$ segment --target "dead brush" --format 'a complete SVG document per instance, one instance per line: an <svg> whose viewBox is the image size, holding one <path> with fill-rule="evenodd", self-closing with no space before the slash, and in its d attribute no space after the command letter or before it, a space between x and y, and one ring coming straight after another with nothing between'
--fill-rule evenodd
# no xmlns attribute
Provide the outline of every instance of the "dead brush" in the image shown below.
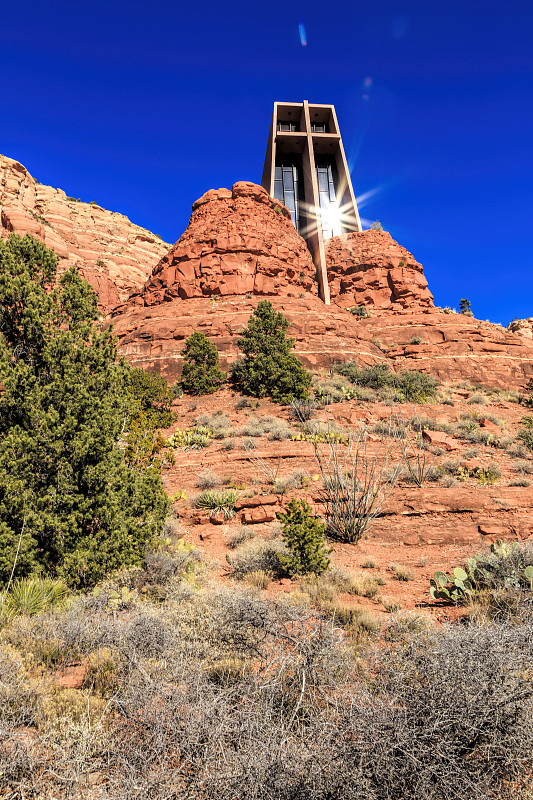
<svg viewBox="0 0 533 800"><path fill-rule="evenodd" d="M434 458L430 457L428 450L419 446L422 441L424 426L415 410L407 425L402 421L401 429L403 433L403 437L398 437L399 446L408 481L421 488L428 481L434 481L438 479L440 473L434 467Z"/></svg>
<svg viewBox="0 0 533 800"><path fill-rule="evenodd" d="M322 477L323 487L317 491L324 506L329 535L342 541L356 544L366 532L378 515L386 499L392 490L401 472L401 466L393 466L391 472L388 471L392 456L397 448L397 438L394 425L391 424L390 433L372 452L369 447L366 433L363 429L349 434L344 445L332 438L325 443L313 442L314 453Z"/></svg>

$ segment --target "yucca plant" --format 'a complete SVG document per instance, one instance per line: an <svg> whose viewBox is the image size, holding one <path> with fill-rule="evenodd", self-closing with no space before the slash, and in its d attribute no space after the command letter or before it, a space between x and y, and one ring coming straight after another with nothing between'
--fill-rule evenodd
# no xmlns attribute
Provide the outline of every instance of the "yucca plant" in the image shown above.
<svg viewBox="0 0 533 800"><path fill-rule="evenodd" d="M226 519L231 519L234 515L234 506L238 496L238 491L231 489L218 491L208 490L201 493L195 500L195 506L198 508L214 511L216 512L223 511Z"/></svg>
<svg viewBox="0 0 533 800"><path fill-rule="evenodd" d="M0 600L0 615L7 621L16 616L25 615L29 616L41 613L52 607L60 604L64 599L68 591L67 587L62 581L45 578L28 578L20 579L14 583L10 591Z"/></svg>

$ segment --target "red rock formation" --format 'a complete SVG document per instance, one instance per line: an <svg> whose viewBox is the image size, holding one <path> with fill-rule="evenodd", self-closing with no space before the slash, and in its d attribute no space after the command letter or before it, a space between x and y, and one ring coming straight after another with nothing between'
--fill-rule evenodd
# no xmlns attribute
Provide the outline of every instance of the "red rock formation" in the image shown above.
<svg viewBox="0 0 533 800"><path fill-rule="evenodd" d="M105 311L126 300L131 291L141 288L153 268L170 246L148 231L131 223L124 215L106 210L93 203L83 203L67 198L64 191L39 184L21 163L0 155L0 237L5 238L11 232L23 235L29 232L54 250L59 258L59 268L62 272L75 263L98 294L101 308Z"/></svg>
<svg viewBox="0 0 533 800"><path fill-rule="evenodd" d="M384 231L368 230L332 238L326 242L326 258L331 298L332 301L344 307L362 305L379 308L415 308L432 307L433 298L423 273L423 268L406 249L393 240L389 233Z"/></svg>
<svg viewBox="0 0 533 800"><path fill-rule="evenodd" d="M200 329L214 342L225 366L238 356L237 339L261 297L266 295L290 322L289 334L296 339L295 352L308 367L319 367L354 358L362 366L385 360L395 368L419 369L449 380L467 380L493 386L522 388L533 371L533 343L488 323L435 309L420 264L385 232L371 231L330 239L327 251L334 304L326 307L318 297L314 268L308 250L290 222L287 210L255 184L237 183L232 190L209 191L195 203L187 231L159 263L142 291L113 312L113 322L120 341L119 350L131 363L159 372L174 382L181 372L180 352L188 335ZM371 318L359 319L342 307L363 304L374 308Z"/></svg>
<svg viewBox="0 0 533 800"><path fill-rule="evenodd" d="M212 300L206 297L183 300L178 298L151 306L123 306L121 311L111 319L119 339L119 352L131 363L162 374L173 383L179 378L181 371L181 352L186 338L196 330L203 332L217 347L222 363L225 367L239 355L237 340L261 297L257 296L248 297L240 295ZM385 358L371 340L371 333L361 328L350 313L335 306L325 306L319 298L308 295L304 298L274 297L268 298L276 310L281 311L290 322L289 335L295 338L295 352L307 367L322 367L337 361L356 359L359 363L369 365Z"/></svg>
<svg viewBox="0 0 533 800"><path fill-rule="evenodd" d="M248 293L270 296L295 296L306 293L317 295L316 271L307 247L292 225L289 212L280 202L270 197L262 187L249 182L238 182L230 191L226 189L210 190L194 203L192 214L187 230L157 265L143 290L130 301L137 305L152 306L162 302L206 296L244 295Z"/></svg>
<svg viewBox="0 0 533 800"><path fill-rule="evenodd" d="M419 370L433 374L444 380L460 381L466 380L476 384L506 388L522 389L533 374L533 341L509 332L500 325L478 320L463 314L447 313L440 309L427 309L416 311L376 311L369 319L360 319L359 324L371 340L379 344L383 353L397 368Z"/></svg>
<svg viewBox="0 0 533 800"><path fill-rule="evenodd" d="M522 319L515 319L507 326L510 331L523 337L529 339L533 339L533 317Z"/></svg>

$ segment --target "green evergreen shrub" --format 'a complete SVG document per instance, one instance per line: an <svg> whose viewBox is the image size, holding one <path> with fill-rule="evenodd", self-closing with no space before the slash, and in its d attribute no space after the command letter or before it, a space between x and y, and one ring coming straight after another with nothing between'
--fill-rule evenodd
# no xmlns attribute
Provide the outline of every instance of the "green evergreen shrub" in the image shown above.
<svg viewBox="0 0 533 800"><path fill-rule="evenodd" d="M294 345L294 339L286 337L289 322L280 312L276 312L269 301L260 301L250 318L247 326L237 344L245 356L232 366L231 381L245 393L257 397L270 396L275 402L289 403L294 399L306 399L312 376L291 351Z"/></svg>
<svg viewBox="0 0 533 800"><path fill-rule="evenodd" d="M226 379L226 374L220 370L218 351L214 345L203 333L195 331L185 342L185 348L180 352L184 359L181 383L184 391L194 395L202 395L215 393Z"/></svg>
<svg viewBox="0 0 533 800"><path fill-rule="evenodd" d="M175 393L162 376L150 373L140 368L130 368L128 375L128 382L131 395L131 403L130 420L127 433L125 454L127 462L130 466L144 468L155 465L160 466L163 461L173 463L173 456L165 449L167 444L157 428L168 427L173 423L172 403Z"/></svg>
<svg viewBox="0 0 533 800"><path fill-rule="evenodd" d="M286 513L278 513L277 516L283 526L282 538L288 549L288 555L280 554L279 559L289 575L304 575L312 573L316 575L322 574L329 568L330 562L328 556L333 548L326 548L324 541L326 525L313 515L310 505L304 501L293 498L289 504Z"/></svg>
<svg viewBox="0 0 533 800"><path fill-rule="evenodd" d="M525 406L533 408L533 378L531 378L527 384L526 389L529 393L529 397L523 399L522 401Z"/></svg>
<svg viewBox="0 0 533 800"><path fill-rule="evenodd" d="M467 298L462 298L459 303L459 310L461 314L472 317L473 313L471 309L471 303Z"/></svg>
<svg viewBox="0 0 533 800"><path fill-rule="evenodd" d="M161 531L169 504L157 465L133 467L126 459L123 435L132 417L133 398L128 364L117 360L116 343L110 328L103 330L93 325L98 315L96 295L73 267L56 282L57 259L54 253L30 235L20 237L13 234L0 243L0 382L3 388L0 398L0 584L7 582L15 565L14 578L42 573L62 579L71 586L92 585L108 572L141 563L146 545Z"/></svg>

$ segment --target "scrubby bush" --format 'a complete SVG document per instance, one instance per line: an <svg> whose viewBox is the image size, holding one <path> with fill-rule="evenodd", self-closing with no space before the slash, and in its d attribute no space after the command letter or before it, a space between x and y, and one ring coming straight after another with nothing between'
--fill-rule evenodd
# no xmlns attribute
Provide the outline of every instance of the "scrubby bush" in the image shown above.
<svg viewBox="0 0 533 800"><path fill-rule="evenodd" d="M291 351L294 346L294 340L286 336L289 322L280 312L276 312L269 301L260 301L257 307L250 318L247 326L237 344L245 356L232 365L231 381L244 392L258 398L269 396L276 402L289 403L295 398L306 398L311 381L311 374L306 370Z"/></svg>
<svg viewBox="0 0 533 800"><path fill-rule="evenodd" d="M395 399L399 402L425 403L435 399L439 382L435 377L418 371L404 370L398 373L392 373L387 363L379 363L367 368L359 368L354 361L341 364L335 366L335 371L349 379L354 385L372 388L377 391L381 389L392 388L395 393Z"/></svg>
<svg viewBox="0 0 533 800"><path fill-rule="evenodd" d="M518 434L518 437L528 450L533 450L533 417L529 415L523 417L520 423L521 428Z"/></svg>
<svg viewBox="0 0 533 800"><path fill-rule="evenodd" d="M529 396L522 399L523 404L529 407L533 407L533 378L531 378L527 384L526 389L529 393Z"/></svg>
<svg viewBox="0 0 533 800"><path fill-rule="evenodd" d="M289 413L291 419L302 423L310 420L320 406L318 404L309 400L293 399L290 405Z"/></svg>
<svg viewBox="0 0 533 800"><path fill-rule="evenodd" d="M75 586L91 585L109 571L140 562L147 543L161 531L168 505L157 464L129 463L121 437L135 412L136 398L132 386L130 367L117 360L116 343L110 328L103 330L95 325L98 314L96 295L73 267L56 280L57 257L34 237L10 235L6 241L0 240L0 295L1 301L0 354L0 380L3 389L0 399L0 582L6 582L15 564L15 577L43 572Z"/></svg>
<svg viewBox="0 0 533 800"><path fill-rule="evenodd" d="M324 572L329 568L330 562L328 555L332 552L332 548L326 548L324 538L326 527L312 512L310 505L304 501L293 498L289 504L285 513L278 513L277 516L282 524L282 538L288 548L288 555L280 555L280 561L285 568L289 576L304 575L311 573L318 575Z"/></svg>
<svg viewBox="0 0 533 800"><path fill-rule="evenodd" d="M282 539L272 539L266 540L258 536L239 545L231 554L226 554L226 559L234 576L239 579L252 572L262 571L267 572L278 578L285 575L285 568L281 561L281 557L287 554L287 549Z"/></svg>
<svg viewBox="0 0 533 800"><path fill-rule="evenodd" d="M185 348L180 352L184 360L182 372L181 383L184 391L193 395L200 395L211 394L217 391L226 379L226 374L220 370L218 351L215 346L203 333L196 331L186 339Z"/></svg>
<svg viewBox="0 0 533 800"><path fill-rule="evenodd" d="M386 498L392 490L399 476L401 467L396 467L388 471L392 450L390 443L385 443L371 454L367 447L366 433L362 432L347 437L347 441L342 443L331 439L324 445L314 440L315 457L322 477L323 487L319 492L324 505L328 533L344 542L357 543L366 532L377 516Z"/></svg>
<svg viewBox="0 0 533 800"><path fill-rule="evenodd" d="M231 423L227 415L222 412L218 412L212 415L204 413L196 419L196 426L202 428L206 428L212 431L213 438L218 439L223 439L231 433Z"/></svg>
<svg viewBox="0 0 533 800"><path fill-rule="evenodd" d="M186 582L159 606L144 601L125 614L104 610L97 599L82 598L66 612L49 612L40 618L20 618L0 633L0 724L2 732L0 775L11 796L74 796L91 778L91 790L110 800L129 798L220 800L278 798L285 800L402 800L408 797L431 800L447 796L488 800L513 796L526 799L533 768L533 689L530 677L533 649L531 616L508 624L466 624L425 629L420 619L393 618L384 644L367 653L359 645L357 662L338 621L352 631L376 630L380 625L359 607L323 602L323 615L312 614L301 605L263 600L249 590L198 590ZM51 681L34 679L39 670L56 667L61 661L84 660L89 667L83 692L57 687ZM324 580L327 574L304 581L309 584Z"/></svg>

